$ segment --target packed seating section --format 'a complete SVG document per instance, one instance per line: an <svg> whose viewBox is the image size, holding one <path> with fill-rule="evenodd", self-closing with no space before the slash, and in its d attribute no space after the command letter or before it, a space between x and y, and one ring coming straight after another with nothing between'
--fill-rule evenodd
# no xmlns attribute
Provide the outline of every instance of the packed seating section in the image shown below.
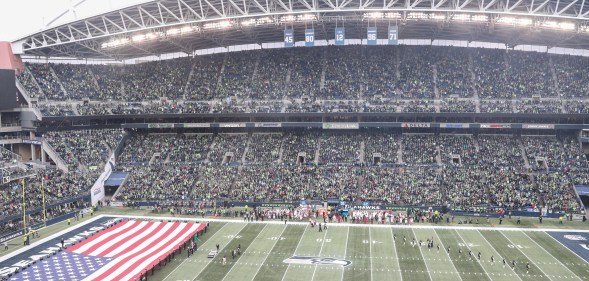
<svg viewBox="0 0 589 281"><path fill-rule="evenodd" d="M45 116L143 114L293 112L398 112L507 113L537 114L552 113L586 113L589 94L588 58L490 49L431 46L330 46L324 47L244 51L125 65L86 65L26 63L26 68L17 78L32 97L38 99L38 106Z"/></svg>

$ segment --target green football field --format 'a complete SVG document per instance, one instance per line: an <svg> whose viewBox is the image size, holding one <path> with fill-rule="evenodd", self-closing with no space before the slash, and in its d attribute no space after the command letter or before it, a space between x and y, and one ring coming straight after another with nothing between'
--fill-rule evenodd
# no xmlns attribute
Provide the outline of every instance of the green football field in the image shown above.
<svg viewBox="0 0 589 281"><path fill-rule="evenodd" d="M442 228L423 226L405 227L374 225L361 225L345 226L333 224L326 230L322 232L305 224L255 223L229 222L211 222L209 230L201 239L196 253L188 259L185 251L175 257L173 261L150 276L149 280L368 280L576 280L589 280L589 264L543 231L531 231L523 229L506 230L502 231L482 228L446 227ZM220 254L213 258L207 258L208 252L215 249L216 244L220 244ZM242 254L232 259L230 250L235 249L241 244ZM424 241L422 246L411 246L413 238ZM426 240L434 238L434 248L428 249ZM221 261L226 256L226 265ZM481 252L481 260L476 256ZM503 258L508 263L504 267ZM322 265L314 263L322 260ZM529 262L530 270L525 267Z"/></svg>

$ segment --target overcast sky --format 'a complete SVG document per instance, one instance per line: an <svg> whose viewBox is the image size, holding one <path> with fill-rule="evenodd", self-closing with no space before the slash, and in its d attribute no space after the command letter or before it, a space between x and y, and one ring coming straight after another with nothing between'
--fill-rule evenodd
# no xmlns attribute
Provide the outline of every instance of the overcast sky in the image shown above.
<svg viewBox="0 0 589 281"><path fill-rule="evenodd" d="M63 12L70 9L74 5L82 1L84 2L74 9L75 13L69 12L59 20L52 24L53 26L69 22L76 19L79 19L104 12L142 2L148 2L148 0L47 0L3 0L1 4L4 4L0 10L0 41L12 41L40 30Z"/></svg>

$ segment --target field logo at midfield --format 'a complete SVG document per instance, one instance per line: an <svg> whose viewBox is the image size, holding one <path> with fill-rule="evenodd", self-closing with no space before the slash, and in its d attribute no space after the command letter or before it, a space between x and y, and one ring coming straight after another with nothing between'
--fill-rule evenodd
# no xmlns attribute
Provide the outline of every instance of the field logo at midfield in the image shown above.
<svg viewBox="0 0 589 281"><path fill-rule="evenodd" d="M575 241L585 241L588 240L584 237L580 235L564 235L564 238Z"/></svg>
<svg viewBox="0 0 589 281"><path fill-rule="evenodd" d="M293 256L282 261L285 263L292 264L315 265L340 265L344 267L350 265L352 262L348 260L339 259L328 257L306 256Z"/></svg>

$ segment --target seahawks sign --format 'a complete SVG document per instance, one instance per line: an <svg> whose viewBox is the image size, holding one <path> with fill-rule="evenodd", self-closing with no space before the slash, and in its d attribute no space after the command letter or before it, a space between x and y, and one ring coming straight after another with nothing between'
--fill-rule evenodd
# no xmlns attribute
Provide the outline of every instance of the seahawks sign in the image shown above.
<svg viewBox="0 0 589 281"><path fill-rule="evenodd" d="M345 267L351 264L352 262L348 260L339 259L328 257L306 256L293 256L286 259L282 262L289 264L315 265L340 265Z"/></svg>

